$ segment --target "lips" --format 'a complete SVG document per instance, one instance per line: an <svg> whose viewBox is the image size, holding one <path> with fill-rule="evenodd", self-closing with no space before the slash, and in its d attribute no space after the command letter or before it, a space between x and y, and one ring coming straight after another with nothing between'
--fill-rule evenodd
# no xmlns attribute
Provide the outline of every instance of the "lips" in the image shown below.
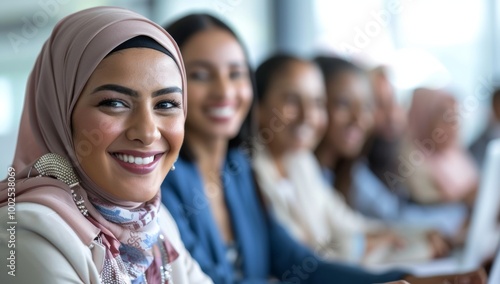
<svg viewBox="0 0 500 284"><path fill-rule="evenodd" d="M109 153L119 165L126 170L132 173L141 175L150 173L155 169L158 163L159 159L163 156L165 152L158 152L160 151L152 152L141 152L135 151L128 150L115 152Z"/></svg>

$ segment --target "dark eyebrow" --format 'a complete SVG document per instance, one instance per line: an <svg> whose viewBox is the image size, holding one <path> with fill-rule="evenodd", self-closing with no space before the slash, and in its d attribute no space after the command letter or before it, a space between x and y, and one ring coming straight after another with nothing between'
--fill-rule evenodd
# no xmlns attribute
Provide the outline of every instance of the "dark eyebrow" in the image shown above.
<svg viewBox="0 0 500 284"><path fill-rule="evenodd" d="M185 64L187 66L185 67L190 66L199 66L207 68L210 68L211 66L212 65L208 62L200 60L196 60Z"/></svg>
<svg viewBox="0 0 500 284"><path fill-rule="evenodd" d="M213 64L207 61L199 60L195 60L184 64L187 66L199 66L207 68L211 68L213 65ZM229 62L228 66L229 65L231 67L247 67L247 66L246 62L238 62L234 61L236 62Z"/></svg>
<svg viewBox="0 0 500 284"><path fill-rule="evenodd" d="M92 94L100 91L104 91L107 90L116 92L124 94L130 96L134 97L138 97L139 96L137 92L129 88L118 85L112 84L105 84L94 89L94 90L92 93Z"/></svg>
<svg viewBox="0 0 500 284"><path fill-rule="evenodd" d="M94 93L107 90L116 92L124 94L130 96L135 97L139 97L139 96L138 92L129 88L123 86L112 84L106 84L93 89L95 90L91 93ZM160 95L172 93L178 93L182 94L182 89L178 87L168 87L153 92L152 97L160 96Z"/></svg>
<svg viewBox="0 0 500 284"><path fill-rule="evenodd" d="M152 97L154 97L166 94L174 93L178 93L182 95L182 89L178 87L169 87L165 88L155 91L152 93Z"/></svg>

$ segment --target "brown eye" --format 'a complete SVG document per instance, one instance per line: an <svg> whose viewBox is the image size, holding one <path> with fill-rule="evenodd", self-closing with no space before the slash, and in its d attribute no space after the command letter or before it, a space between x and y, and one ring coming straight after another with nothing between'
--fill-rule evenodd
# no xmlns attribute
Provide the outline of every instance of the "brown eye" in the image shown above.
<svg viewBox="0 0 500 284"><path fill-rule="evenodd" d="M159 103L155 106L155 109L165 109L165 110L173 108L180 108L180 104L181 105L178 101L170 100L166 100L168 101L163 101Z"/></svg>
<svg viewBox="0 0 500 284"><path fill-rule="evenodd" d="M126 108L127 106L125 103L119 100L115 99L107 99L100 101L98 105L100 107L118 108Z"/></svg>
<svg viewBox="0 0 500 284"><path fill-rule="evenodd" d="M203 71L194 71L189 73L189 79L193 80L202 81L206 81L210 79L210 75L209 72Z"/></svg>
<svg viewBox="0 0 500 284"><path fill-rule="evenodd" d="M232 71L229 76L230 76L231 79L238 79L244 77L245 74L246 76L245 72L238 70L236 71Z"/></svg>

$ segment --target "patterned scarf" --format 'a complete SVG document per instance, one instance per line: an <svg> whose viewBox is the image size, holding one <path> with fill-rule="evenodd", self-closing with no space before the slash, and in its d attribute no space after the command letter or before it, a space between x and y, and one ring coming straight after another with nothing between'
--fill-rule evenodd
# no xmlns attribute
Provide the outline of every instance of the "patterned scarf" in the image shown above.
<svg viewBox="0 0 500 284"><path fill-rule="evenodd" d="M160 205L160 198L157 194L153 199L140 208L129 210L118 207L111 204L106 204L99 199L89 198L91 202L97 210L107 221L118 225L123 228L123 233L119 236L115 236L111 232L96 221L94 224L101 229L103 238L102 239L104 245L109 248L106 255L105 264L102 274L116 274L117 267L123 273L127 273L131 279L135 279L144 274L153 261L153 245L157 242L160 231L157 218Z"/></svg>

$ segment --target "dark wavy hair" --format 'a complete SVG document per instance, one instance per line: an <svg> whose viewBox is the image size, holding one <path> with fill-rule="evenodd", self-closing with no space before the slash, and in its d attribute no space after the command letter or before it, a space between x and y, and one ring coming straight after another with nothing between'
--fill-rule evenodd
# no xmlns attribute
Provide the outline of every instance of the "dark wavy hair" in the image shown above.
<svg viewBox="0 0 500 284"><path fill-rule="evenodd" d="M366 71L352 62L337 57L321 56L316 56L313 61L320 67L326 81L334 79L337 76L345 72L351 72L366 76Z"/></svg>
<svg viewBox="0 0 500 284"><path fill-rule="evenodd" d="M215 28L221 29L228 32L233 36L243 49L246 59L247 67L248 67L252 91L254 98L252 102L250 110L247 116L244 120L239 132L236 136L229 141L229 148L239 147L248 142L252 136L256 133L255 127L256 123L254 122L255 118L254 111L255 113L256 95L255 81L253 71L249 63L249 58L248 53L243 43L231 27L216 17L205 13L197 13L195 14L190 14L182 17L169 24L164 26L165 30L172 36L182 51L183 45L191 38L198 33ZM181 156L190 160L195 160L193 153L189 149L188 141L185 139L182 147L180 153Z"/></svg>
<svg viewBox="0 0 500 284"><path fill-rule="evenodd" d="M291 63L305 61L299 57L289 54L282 53L278 53L270 57L260 64L256 70L255 74L256 88L256 97L259 102L263 102L265 98L264 97L271 83L275 78L276 75L286 70Z"/></svg>

